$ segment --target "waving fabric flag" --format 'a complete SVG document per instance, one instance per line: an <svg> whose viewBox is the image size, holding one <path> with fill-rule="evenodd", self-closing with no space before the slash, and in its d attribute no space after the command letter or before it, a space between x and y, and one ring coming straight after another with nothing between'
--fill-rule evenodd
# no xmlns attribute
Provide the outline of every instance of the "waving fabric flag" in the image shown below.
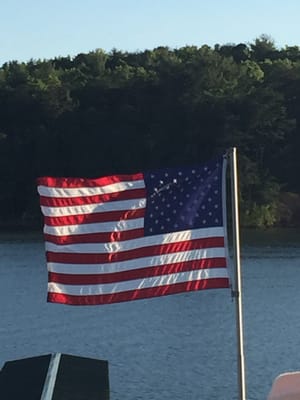
<svg viewBox="0 0 300 400"><path fill-rule="evenodd" d="M48 301L76 305L93 305L133 300L204 289L229 287L225 240L226 233L223 221L225 220L224 193L224 175L226 160L222 158L191 168L167 169L129 175L115 175L95 179L42 177L38 181L41 209L44 216L44 232L48 273Z"/></svg>

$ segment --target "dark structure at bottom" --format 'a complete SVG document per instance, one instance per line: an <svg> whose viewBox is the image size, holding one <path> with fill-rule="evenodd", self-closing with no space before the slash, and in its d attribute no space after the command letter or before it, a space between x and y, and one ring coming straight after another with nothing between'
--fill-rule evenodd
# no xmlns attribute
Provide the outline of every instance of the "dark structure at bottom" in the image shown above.
<svg viewBox="0 0 300 400"><path fill-rule="evenodd" d="M108 362L103 360L80 357L58 353L11 361L6 362L0 372L0 399L7 400L18 400L22 399L35 400L109 400L109 385Z"/></svg>

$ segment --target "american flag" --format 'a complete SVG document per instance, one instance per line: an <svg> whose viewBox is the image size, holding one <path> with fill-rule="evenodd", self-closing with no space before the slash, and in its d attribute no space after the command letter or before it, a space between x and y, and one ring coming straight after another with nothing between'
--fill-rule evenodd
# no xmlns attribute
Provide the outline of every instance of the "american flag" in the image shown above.
<svg viewBox="0 0 300 400"><path fill-rule="evenodd" d="M229 287L225 224L224 186L225 156L195 167L173 168L129 175L114 175L95 179L42 177L38 179L38 187L41 209L44 216L44 233L48 274L48 301L74 305L95 305L133 300L204 289Z"/></svg>

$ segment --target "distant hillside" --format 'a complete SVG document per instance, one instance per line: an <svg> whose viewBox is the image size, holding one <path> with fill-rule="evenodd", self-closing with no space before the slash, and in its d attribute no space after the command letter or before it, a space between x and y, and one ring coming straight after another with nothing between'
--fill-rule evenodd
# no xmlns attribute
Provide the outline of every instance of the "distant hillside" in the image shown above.
<svg viewBox="0 0 300 400"><path fill-rule="evenodd" d="M177 49L162 47L141 52L130 53L114 50L109 53L99 50L73 57L59 57L49 60L32 60L27 63L9 62L0 67L0 206L0 224L8 224L14 221L37 221L39 214L36 187L36 178L43 175L66 176L96 176L115 173L123 173L167 166L194 164L206 160L232 146L238 147L242 223L247 226L299 225L300 161L300 48L295 46L278 49L268 37L262 36L250 44L204 46L200 47L188 46Z"/></svg>

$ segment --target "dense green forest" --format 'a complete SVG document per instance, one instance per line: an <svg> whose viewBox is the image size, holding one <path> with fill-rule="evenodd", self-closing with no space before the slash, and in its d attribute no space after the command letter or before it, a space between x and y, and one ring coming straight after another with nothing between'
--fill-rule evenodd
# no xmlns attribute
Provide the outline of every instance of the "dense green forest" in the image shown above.
<svg viewBox="0 0 300 400"><path fill-rule="evenodd" d="M59 57L48 60L31 60L27 62L8 61L0 69L0 223L1 227L16 223L38 227L41 221L35 179L42 175L95 177L107 174L132 172L164 166L195 164L221 153L230 146L238 147L239 163L241 221L244 226L300 226L300 49L297 45L278 49L270 37L263 35L250 44L234 44L196 47L188 46L176 49L161 47L140 52L124 52L113 49L110 53L99 50L71 57Z"/></svg>

